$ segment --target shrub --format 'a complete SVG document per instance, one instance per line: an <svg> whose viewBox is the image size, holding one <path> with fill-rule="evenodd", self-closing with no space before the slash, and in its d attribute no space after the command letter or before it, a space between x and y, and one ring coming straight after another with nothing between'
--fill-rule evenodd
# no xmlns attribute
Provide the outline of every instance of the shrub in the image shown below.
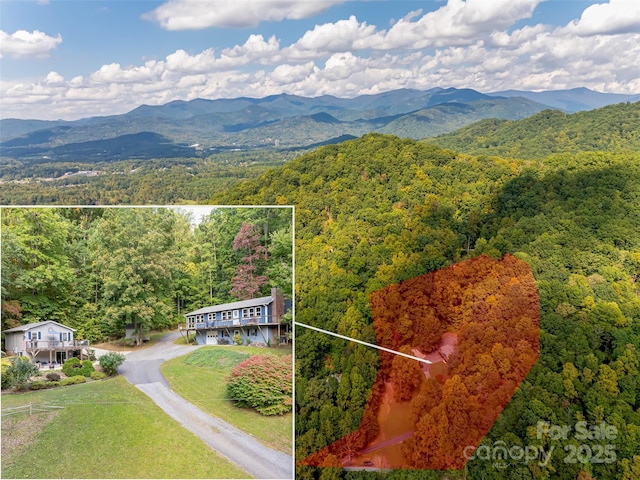
<svg viewBox="0 0 640 480"><path fill-rule="evenodd" d="M238 333L236 333L233 338L234 343L237 345L242 345L243 343L241 335Z"/></svg>
<svg viewBox="0 0 640 480"><path fill-rule="evenodd" d="M7 379L2 381L3 387L4 389L5 381L9 386L13 385L20 389L24 387L31 376L34 376L40 374L38 368L30 362L29 358L21 356L22 357L13 357L11 360L11 365L7 367L2 377Z"/></svg>
<svg viewBox="0 0 640 480"><path fill-rule="evenodd" d="M34 381L29 384L29 389L32 390L38 390L47 388L46 383L42 381Z"/></svg>
<svg viewBox="0 0 640 480"><path fill-rule="evenodd" d="M51 381L59 381L61 377L60 376L59 374L54 372L51 372L46 375L46 378Z"/></svg>
<svg viewBox="0 0 640 480"><path fill-rule="evenodd" d="M228 395L238 406L254 408L263 415L270 415L283 414L292 410L292 356L257 355L249 358L235 366L228 377L227 390Z"/></svg>
<svg viewBox="0 0 640 480"><path fill-rule="evenodd" d="M64 379L60 381L60 385L63 386L78 384L85 383L87 380L85 376L81 375L76 375Z"/></svg>
<svg viewBox="0 0 640 480"><path fill-rule="evenodd" d="M1 383L0 387L2 390L7 389L11 386L11 376L5 372L2 372L2 374L0 378Z"/></svg>
<svg viewBox="0 0 640 480"><path fill-rule="evenodd" d="M94 380L100 380L106 378L106 374L103 372L101 372L95 371L91 373L91 378Z"/></svg>
<svg viewBox="0 0 640 480"><path fill-rule="evenodd" d="M87 377L89 377L94 370L95 370L91 361L89 360L80 361L77 357L73 357L65 361L62 369L64 373L67 377L71 377L77 375L81 375Z"/></svg>
<svg viewBox="0 0 640 480"><path fill-rule="evenodd" d="M125 358L122 354L115 352L109 352L99 358L99 362L103 369L106 374L110 376L116 375L118 367L124 362Z"/></svg>
<svg viewBox="0 0 640 480"><path fill-rule="evenodd" d="M66 360L62 368L64 374L68 377L75 375L78 370L82 368L82 365L80 361L77 357L73 357Z"/></svg>
<svg viewBox="0 0 640 480"><path fill-rule="evenodd" d="M61 386L59 381L50 381L45 383L47 389L48 388L53 388Z"/></svg>
<svg viewBox="0 0 640 480"><path fill-rule="evenodd" d="M12 364L10 360L6 358L2 358L1 363L1 389L6 389L10 387L12 378L7 372L7 370Z"/></svg>
<svg viewBox="0 0 640 480"><path fill-rule="evenodd" d="M85 373L84 374L85 377L89 377L95 370L94 366L92 361L87 359L87 360L82 361L83 368Z"/></svg>

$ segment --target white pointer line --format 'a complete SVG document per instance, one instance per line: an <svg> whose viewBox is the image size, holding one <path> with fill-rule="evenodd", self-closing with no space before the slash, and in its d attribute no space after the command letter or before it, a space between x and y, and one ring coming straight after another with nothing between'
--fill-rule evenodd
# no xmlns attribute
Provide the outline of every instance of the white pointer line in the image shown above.
<svg viewBox="0 0 640 480"><path fill-rule="evenodd" d="M317 331L326 334L349 341L354 342L377 349L383 351L415 360L427 364L432 364L431 361L401 352L390 349L349 337L345 336L339 334L298 322L294 322L295 325Z"/></svg>

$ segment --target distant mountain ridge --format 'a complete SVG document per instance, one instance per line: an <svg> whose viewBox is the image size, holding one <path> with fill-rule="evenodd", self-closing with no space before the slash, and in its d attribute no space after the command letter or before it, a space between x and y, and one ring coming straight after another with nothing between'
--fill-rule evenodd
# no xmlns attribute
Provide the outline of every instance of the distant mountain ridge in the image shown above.
<svg viewBox="0 0 640 480"><path fill-rule="evenodd" d="M530 159L541 158L554 154L574 154L587 151L640 151L640 102L609 105L598 109L567 114L556 110L546 110L521 120L506 120L486 119L441 136L426 140L444 148L475 155L493 155L505 157Z"/></svg>
<svg viewBox="0 0 640 480"><path fill-rule="evenodd" d="M0 121L0 154L4 157L40 162L54 159L75 160L118 160L129 154L137 158L150 158L182 156L201 156L220 149L278 148L283 149L309 148L339 139L374 132L386 133L418 139L447 133L486 118L523 119L550 107L526 96L535 97L535 92L523 92L522 96L508 91L505 95L485 94L471 89L437 88L426 90L401 89L372 95L363 95L353 98L340 98L328 95L311 98L287 94L274 95L262 98L209 99L180 100L157 106L141 105L123 115L87 118L75 121L46 121L8 119ZM579 96L599 102L620 100L621 96L610 96L589 91L575 92L571 91L564 102L568 104ZM564 96L547 94L557 103ZM119 141L125 148L117 148Z"/></svg>
<svg viewBox="0 0 640 480"><path fill-rule="evenodd" d="M516 96L525 98L571 113L599 108L616 103L631 102L635 102L640 100L640 95L616 94L605 94L582 87L573 89L548 91L533 92L518 90L509 90L490 93L487 95L502 97L512 97Z"/></svg>

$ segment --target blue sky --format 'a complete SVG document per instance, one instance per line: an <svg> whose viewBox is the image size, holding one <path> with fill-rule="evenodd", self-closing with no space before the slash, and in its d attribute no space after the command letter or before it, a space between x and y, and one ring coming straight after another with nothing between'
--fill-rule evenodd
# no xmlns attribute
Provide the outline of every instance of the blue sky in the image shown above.
<svg viewBox="0 0 640 480"><path fill-rule="evenodd" d="M346 97L401 88L466 87L486 92L508 89L540 90L585 87L604 92L640 93L640 3L636 0L440 0L436 1L246 0L95 1L91 0L0 0L0 117L74 119L90 116L124 113L143 103L155 105L178 99L256 97L286 92L307 96L327 94Z"/></svg>

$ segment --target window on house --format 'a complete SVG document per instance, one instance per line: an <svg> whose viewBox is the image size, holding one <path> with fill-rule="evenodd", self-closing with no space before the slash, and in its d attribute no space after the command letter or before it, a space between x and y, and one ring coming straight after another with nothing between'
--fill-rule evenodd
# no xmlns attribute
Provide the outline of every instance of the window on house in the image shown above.
<svg viewBox="0 0 640 480"><path fill-rule="evenodd" d="M37 335L38 340L41 340L41 332L39 331L38 330Z"/></svg>
<svg viewBox="0 0 640 480"><path fill-rule="evenodd" d="M261 316L261 311L262 313L261 307L256 307L255 310L255 316Z"/></svg>
<svg viewBox="0 0 640 480"><path fill-rule="evenodd" d="M222 321L223 320L227 320L231 319L231 311L223 311L221 314Z"/></svg>

